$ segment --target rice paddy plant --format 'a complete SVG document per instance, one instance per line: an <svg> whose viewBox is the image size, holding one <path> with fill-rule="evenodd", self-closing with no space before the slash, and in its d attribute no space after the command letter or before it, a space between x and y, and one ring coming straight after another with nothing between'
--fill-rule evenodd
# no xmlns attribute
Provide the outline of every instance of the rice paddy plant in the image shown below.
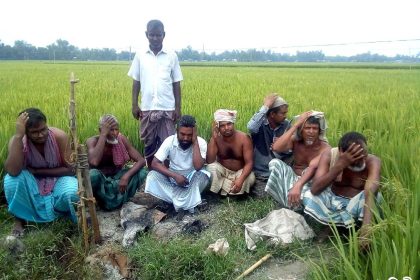
<svg viewBox="0 0 420 280"><path fill-rule="evenodd" d="M323 257L328 263L314 262L312 275L315 279L387 279L392 276L402 279L403 276L419 279L419 186L420 162L418 131L420 130L420 69L369 68L290 68L280 67L182 66L184 81L182 82L182 112L197 117L199 135L208 140L210 135L213 112L221 107L238 110L236 128L246 132L246 125L251 116L261 107L265 94L277 92L289 103L289 118L309 109L325 112L329 128L327 136L333 147L343 133L353 130L367 135L370 153L378 155L382 160L382 192L386 205L383 207L384 219L379 219L375 226L370 254L360 256L356 250L356 232L347 239L337 238L334 241L337 260ZM120 131L129 137L137 148L142 149L142 142L138 139L138 122L131 116L131 80L126 74L129 67L127 63L45 63L45 62L0 62L1 123L0 123L0 176L4 176L3 163L7 154L7 144L15 129L16 114L28 107L38 107L47 114L48 124L68 131L69 78L71 71L81 81L76 86L77 131L80 143L98 132L98 118L106 113L114 114L120 120ZM133 258L138 261L138 268L146 269L142 275L185 276L186 268L192 268L188 256L176 260L181 267L176 271L164 268L171 264L168 256L174 256L172 251L185 246L199 259L194 275L201 278L217 275L212 279L228 279L241 273L234 271L211 257L201 255L205 243L210 240L168 243L164 249L154 243L142 240L156 250L156 260L161 262L161 268L143 266L143 257L155 254L142 247L149 254L137 255L133 252ZM215 222L217 229L202 236L209 239L229 234L234 250L232 256L245 256L241 268L245 268L256 260L254 253L247 252L243 238L243 222L251 222L262 217L272 209L270 202L224 201L222 210ZM11 220L2 206L0 217L2 218L2 227L10 227ZM241 209L234 218L229 217L230 211ZM157 260L159 250L162 250L162 260Z"/></svg>

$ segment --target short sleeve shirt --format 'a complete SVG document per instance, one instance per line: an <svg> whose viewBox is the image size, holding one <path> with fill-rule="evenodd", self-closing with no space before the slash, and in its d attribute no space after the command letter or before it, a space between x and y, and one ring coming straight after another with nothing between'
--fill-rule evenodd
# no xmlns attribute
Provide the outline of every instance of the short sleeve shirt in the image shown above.
<svg viewBox="0 0 420 280"><path fill-rule="evenodd" d="M156 56L150 49L145 52L139 52L135 55L128 73L128 76L135 80L140 82L141 88L141 100L140 109L143 111L155 110L170 111L175 109L175 101L172 83L182 81L183 78L176 52L170 51L162 49Z"/></svg>
<svg viewBox="0 0 420 280"><path fill-rule="evenodd" d="M185 172L186 171L191 171L194 169L193 162L193 149L192 144L188 149L184 150L179 146L177 135L173 135L166 138L154 156L160 161L162 162L168 158L170 162L169 168L172 170ZM207 144L205 140L201 137L197 137L198 142L201 156L204 160L206 158Z"/></svg>

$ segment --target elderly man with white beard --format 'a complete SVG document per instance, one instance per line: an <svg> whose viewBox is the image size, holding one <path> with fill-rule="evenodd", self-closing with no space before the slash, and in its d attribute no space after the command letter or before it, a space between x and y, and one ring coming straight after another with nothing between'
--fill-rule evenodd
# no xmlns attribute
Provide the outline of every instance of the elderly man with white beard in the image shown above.
<svg viewBox="0 0 420 280"><path fill-rule="evenodd" d="M90 167L90 178L94 195L98 202L99 206L107 210L112 210L120 207L133 196L146 178L147 172L144 167L146 162L142 155L137 151L126 137L119 132L119 124L116 117L109 114L104 114L99 121L99 130L100 134L89 138L86 142L88 150L88 159ZM130 161L135 162L131 168L127 168L126 165Z"/></svg>
<svg viewBox="0 0 420 280"><path fill-rule="evenodd" d="M288 207L296 210L301 208L301 203L304 192L308 190L310 181L316 171L321 154L325 151L331 148L326 139L325 134L327 127L323 112L309 111L301 114L291 128L273 143L272 149L276 152L281 152L292 151L294 160L291 167L279 159L272 159L269 164L270 174L265 191L269 193L280 205L280 207Z"/></svg>

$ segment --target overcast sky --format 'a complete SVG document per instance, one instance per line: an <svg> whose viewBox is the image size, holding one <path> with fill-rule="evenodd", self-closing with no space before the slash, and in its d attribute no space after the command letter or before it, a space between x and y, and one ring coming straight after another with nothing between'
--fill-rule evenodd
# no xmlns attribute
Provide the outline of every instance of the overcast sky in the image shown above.
<svg viewBox="0 0 420 280"><path fill-rule="evenodd" d="M413 55L420 53L420 0L351 0L347 1L333 0L262 0L255 1L243 0L159 0L120 0L116 1L102 0L0 0L0 39L4 44L13 45L15 40L21 40L38 47L44 47L62 38L78 48L113 48L119 51L132 49L136 50L147 47L147 40L144 34L146 24L149 19L161 19L165 26L166 35L164 46L178 51L189 46L200 51L204 49L207 53L236 49L245 50L252 48L292 54L296 51L322 50L327 55L349 55L368 52L390 55L400 54ZM385 43L355 44L355 42L394 41ZM396 42L396 40L417 39L409 42ZM333 46L320 45L351 43L353 44Z"/></svg>

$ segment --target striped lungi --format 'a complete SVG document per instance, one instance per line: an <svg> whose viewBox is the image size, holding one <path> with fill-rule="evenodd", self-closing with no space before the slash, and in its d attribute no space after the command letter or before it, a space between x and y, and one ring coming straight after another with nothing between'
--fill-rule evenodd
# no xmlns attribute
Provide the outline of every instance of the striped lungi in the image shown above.
<svg viewBox="0 0 420 280"><path fill-rule="evenodd" d="M336 195L332 191L330 186L321 193L317 195L314 195L309 191L304 194L303 203L305 208L304 212L309 215L322 224L329 224L333 223L337 226L348 228L355 224L355 220L359 221L363 221L363 213L365 202L364 190L352 198L348 198ZM379 192L375 197L376 205L382 201L382 196Z"/></svg>
<svg viewBox="0 0 420 280"><path fill-rule="evenodd" d="M270 176L269 176L265 190L268 193L280 204L280 207L288 207L288 194L290 190L293 186L296 181L301 177L296 175L292 168L288 165L282 161L278 159L272 159L269 164ZM304 184L303 188L301 192L301 200L305 192L309 190L309 182Z"/></svg>
<svg viewBox="0 0 420 280"><path fill-rule="evenodd" d="M7 173L4 179L4 189L8 205L8 211L15 216L26 221L39 222L50 222L56 219L60 216L69 216L73 222L77 222L77 219L74 207L79 199L77 194L78 188L78 183L76 178L71 176L63 176L58 178L51 193L47 195L40 195L35 177L28 170L22 170L18 176L11 176Z"/></svg>

